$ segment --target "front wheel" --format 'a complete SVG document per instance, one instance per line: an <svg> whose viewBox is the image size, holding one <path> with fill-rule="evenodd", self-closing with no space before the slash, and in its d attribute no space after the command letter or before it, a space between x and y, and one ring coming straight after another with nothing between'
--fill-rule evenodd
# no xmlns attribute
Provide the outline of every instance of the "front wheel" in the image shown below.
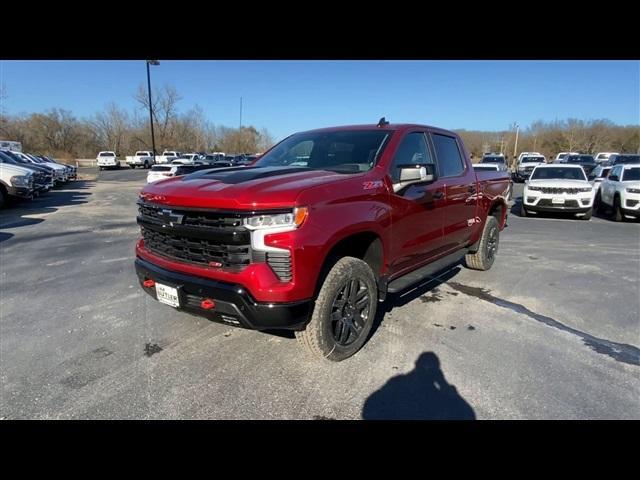
<svg viewBox="0 0 640 480"><path fill-rule="evenodd" d="M304 331L296 332L296 337L314 356L337 362L352 356L364 345L371 329L376 312L378 299L376 279L373 272L367 263L355 257L343 257L335 263L324 280L315 303L311 320Z"/></svg>
<svg viewBox="0 0 640 480"><path fill-rule="evenodd" d="M131 169L135 169L135 165L130 165L130 167Z"/></svg>
<svg viewBox="0 0 640 480"><path fill-rule="evenodd" d="M613 214L615 222L620 222L624 221L624 215L621 208L620 198L617 194L614 198Z"/></svg>
<svg viewBox="0 0 640 480"><path fill-rule="evenodd" d="M498 249L499 241L499 225L497 220L494 216L489 216L485 224L477 251L474 254L465 254L465 262L468 268L482 271L490 269L495 260Z"/></svg>

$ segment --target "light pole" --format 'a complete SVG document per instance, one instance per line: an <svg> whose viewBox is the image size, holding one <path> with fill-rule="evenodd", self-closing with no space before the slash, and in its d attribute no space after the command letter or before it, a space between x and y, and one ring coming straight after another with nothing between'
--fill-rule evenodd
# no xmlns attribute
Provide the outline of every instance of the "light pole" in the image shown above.
<svg viewBox="0 0 640 480"><path fill-rule="evenodd" d="M156 159L156 153L154 133L153 120L152 102L151 95L150 72L150 65L158 66L161 63L157 60L146 60L147 74L148 86L149 108L150 118L151 134L153 154L153 162L155 165Z"/></svg>
<svg viewBox="0 0 640 480"><path fill-rule="evenodd" d="M516 128L516 134L515 139L514 150L513 159L515 160L517 152L517 147L519 130L519 126L516 122L515 126Z"/></svg>

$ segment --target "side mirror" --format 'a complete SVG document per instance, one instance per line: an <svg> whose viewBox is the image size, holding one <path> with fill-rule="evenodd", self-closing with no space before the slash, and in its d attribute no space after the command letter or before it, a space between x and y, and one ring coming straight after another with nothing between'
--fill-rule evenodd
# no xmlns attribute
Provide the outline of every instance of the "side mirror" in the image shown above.
<svg viewBox="0 0 640 480"><path fill-rule="evenodd" d="M400 171L400 182L403 183L412 182L410 183L419 182L433 182L435 179L434 164L416 164L414 165L410 164L408 165L399 165Z"/></svg>
<svg viewBox="0 0 640 480"><path fill-rule="evenodd" d="M433 164L403 164L396 167L400 169L399 183L394 185L394 189L396 192L404 188L409 185L417 183L430 183L436 180L435 167Z"/></svg>
<svg viewBox="0 0 640 480"><path fill-rule="evenodd" d="M595 175L589 175L588 178L589 181L595 180L596 176L595 178Z"/></svg>

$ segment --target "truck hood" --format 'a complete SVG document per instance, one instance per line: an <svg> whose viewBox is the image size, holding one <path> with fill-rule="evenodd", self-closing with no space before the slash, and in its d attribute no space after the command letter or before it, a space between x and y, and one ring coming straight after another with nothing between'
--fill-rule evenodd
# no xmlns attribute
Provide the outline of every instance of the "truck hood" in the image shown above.
<svg viewBox="0 0 640 480"><path fill-rule="evenodd" d="M0 163L0 172L4 175L24 175L33 174L34 171L28 168L12 164L4 163Z"/></svg>
<svg viewBox="0 0 640 480"><path fill-rule="evenodd" d="M545 187L558 188L581 188L593 186L586 180L578 180L556 179L542 179L540 180L529 180L527 186Z"/></svg>
<svg viewBox="0 0 640 480"><path fill-rule="evenodd" d="M144 187L140 196L147 201L175 206L187 206L204 208L241 209L249 210L293 207L297 197L301 191L318 185L334 183L352 176L321 170L313 170L303 167L231 167L222 169L202 170L188 175L162 181Z"/></svg>

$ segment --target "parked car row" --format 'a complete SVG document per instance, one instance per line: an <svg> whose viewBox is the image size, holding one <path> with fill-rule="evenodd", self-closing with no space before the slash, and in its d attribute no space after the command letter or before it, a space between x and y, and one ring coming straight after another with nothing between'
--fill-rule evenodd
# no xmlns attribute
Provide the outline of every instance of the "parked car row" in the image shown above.
<svg viewBox="0 0 640 480"><path fill-rule="evenodd" d="M620 164L613 166L598 165L589 170L589 164L569 161L573 155L566 155L567 162L559 164L541 164L535 167L530 176L525 182L520 213L523 218L540 212L555 212L572 213L585 220L590 220L594 208L601 214L609 214L617 221L622 221L628 218L640 219L640 164Z"/></svg>
<svg viewBox="0 0 640 480"><path fill-rule="evenodd" d="M0 208L11 197L32 199L32 198L48 191L55 186L77 178L77 170L75 166L65 164L48 156L37 155L9 150L0 150Z"/></svg>
<svg viewBox="0 0 640 480"><path fill-rule="evenodd" d="M160 155L154 156L152 151L145 150L143 151L137 151L133 156L126 156L125 163L131 168L141 167L145 169L150 169L153 165L174 164L190 165L199 163L218 166L224 166L247 165L254 162L258 158L258 154L248 154L230 155L223 152L214 152L210 153L200 152L184 153L174 150L166 150ZM96 158L97 164L100 170L111 168L120 168L120 163L117 152L112 151L100 151Z"/></svg>

